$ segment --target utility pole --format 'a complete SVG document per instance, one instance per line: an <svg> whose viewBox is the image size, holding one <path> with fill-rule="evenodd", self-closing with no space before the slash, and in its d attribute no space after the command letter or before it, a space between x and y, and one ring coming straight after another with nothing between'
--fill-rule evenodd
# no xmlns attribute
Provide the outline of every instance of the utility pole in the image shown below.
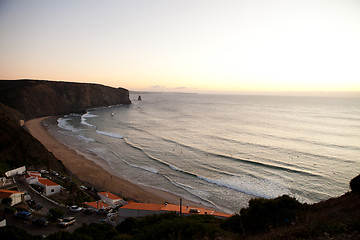
<svg viewBox="0 0 360 240"><path fill-rule="evenodd" d="M182 198L180 198L180 216L182 216Z"/></svg>

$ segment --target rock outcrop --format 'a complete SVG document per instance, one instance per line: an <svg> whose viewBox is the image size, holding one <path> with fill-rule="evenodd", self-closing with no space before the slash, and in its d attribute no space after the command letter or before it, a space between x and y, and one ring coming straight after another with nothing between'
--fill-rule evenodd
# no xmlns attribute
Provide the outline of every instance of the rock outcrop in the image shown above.
<svg viewBox="0 0 360 240"><path fill-rule="evenodd" d="M123 88L114 88L96 84L62 82L58 82L39 80L0 80L0 102L16 110L24 115L27 120L38 117L52 115L57 115L76 112L84 112L86 109L119 104L130 104L129 95L129 91Z"/></svg>
<svg viewBox="0 0 360 240"><path fill-rule="evenodd" d="M37 140L28 132L24 128L20 126L18 121L0 109L0 175L3 175L5 171L22 166L29 166L38 167L43 166L47 168L64 169L63 164Z"/></svg>
<svg viewBox="0 0 360 240"><path fill-rule="evenodd" d="M89 108L121 104L130 104L129 95L128 90L121 88L112 88L96 84L92 84L27 80L0 80L0 175L11 168L22 166L43 167L55 169L64 169L62 163L51 153L22 126L23 121L43 116L58 115L69 113L82 112Z"/></svg>

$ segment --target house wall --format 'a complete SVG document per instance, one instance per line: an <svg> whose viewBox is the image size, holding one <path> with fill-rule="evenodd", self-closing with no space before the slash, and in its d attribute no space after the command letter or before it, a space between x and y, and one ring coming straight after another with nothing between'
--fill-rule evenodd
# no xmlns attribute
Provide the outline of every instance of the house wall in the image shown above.
<svg viewBox="0 0 360 240"><path fill-rule="evenodd" d="M22 197L23 193L15 193L10 196L10 197L12 200L11 206L15 205L21 202L22 201Z"/></svg>
<svg viewBox="0 0 360 240"><path fill-rule="evenodd" d="M34 177L28 177L30 178L26 178L26 182L29 184L36 184L38 182L38 178Z"/></svg>
<svg viewBox="0 0 360 240"><path fill-rule="evenodd" d="M127 209L119 208L118 213L119 213L119 217L123 218L132 217L143 217L149 215L162 213L159 211L146 210L132 209Z"/></svg>
<svg viewBox="0 0 360 240"><path fill-rule="evenodd" d="M110 205L111 208L116 208L118 206L122 206L126 204L126 202L122 199L114 200L104 196L100 194L98 194L98 195L102 201L109 205Z"/></svg>
<svg viewBox="0 0 360 240"><path fill-rule="evenodd" d="M20 175L25 173L26 171L26 167L24 166L16 169L14 169L9 171L5 173L5 176L8 177L16 176L16 175L20 174Z"/></svg>
<svg viewBox="0 0 360 240"><path fill-rule="evenodd" d="M58 193L61 191L61 186L59 185L55 185L53 186L45 186L45 195L49 196L50 195Z"/></svg>
<svg viewBox="0 0 360 240"><path fill-rule="evenodd" d="M100 194L98 194L98 195L102 201L109 205L113 208L115 204L113 200L106 197Z"/></svg>
<svg viewBox="0 0 360 240"><path fill-rule="evenodd" d="M6 225L6 219L4 219L0 221L0 227L5 227Z"/></svg>

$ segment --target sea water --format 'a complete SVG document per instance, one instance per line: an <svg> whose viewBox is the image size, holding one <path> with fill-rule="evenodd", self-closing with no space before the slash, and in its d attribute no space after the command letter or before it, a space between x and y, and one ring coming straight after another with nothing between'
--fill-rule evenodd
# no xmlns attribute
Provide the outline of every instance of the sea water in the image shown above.
<svg viewBox="0 0 360 240"><path fill-rule="evenodd" d="M151 186L229 213L238 212L253 197L273 198L285 194L295 197L302 202L312 203L349 192L349 181L360 173L360 99L348 97L308 97L184 94L174 93L141 93L142 101L137 100L138 94L131 94L132 104L90 109L85 114L71 113L58 119L58 126L51 127L50 132L60 141L84 154L94 154L104 160L117 176L142 185Z"/></svg>

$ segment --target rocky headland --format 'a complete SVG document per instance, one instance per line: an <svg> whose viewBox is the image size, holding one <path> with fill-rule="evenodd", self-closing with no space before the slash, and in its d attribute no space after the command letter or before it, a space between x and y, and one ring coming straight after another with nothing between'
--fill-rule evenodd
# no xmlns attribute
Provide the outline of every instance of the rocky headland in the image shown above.
<svg viewBox="0 0 360 240"><path fill-rule="evenodd" d="M22 166L31 166L35 168L42 166L49 168L59 168L63 167L60 161L57 160L52 153L47 150L42 144L31 135L23 125L24 121L44 116L55 115L53 116L69 113L84 112L86 109L112 105L125 104L130 104L129 91L123 88L114 88L96 84L48 81L42 80L0 80L0 175L12 168Z"/></svg>
<svg viewBox="0 0 360 240"><path fill-rule="evenodd" d="M40 80L0 80L0 102L8 107L13 109L23 114L26 120L44 116L55 115L77 112L84 112L86 109L119 104L130 104L129 91L123 88L114 88L97 84L78 83L68 82L59 82Z"/></svg>

